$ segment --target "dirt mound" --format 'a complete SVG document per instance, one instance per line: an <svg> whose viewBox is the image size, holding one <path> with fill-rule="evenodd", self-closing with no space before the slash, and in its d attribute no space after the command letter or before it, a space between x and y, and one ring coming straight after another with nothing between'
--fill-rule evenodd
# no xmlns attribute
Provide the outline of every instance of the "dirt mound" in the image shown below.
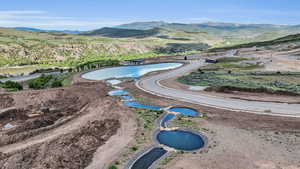
<svg viewBox="0 0 300 169"><path fill-rule="evenodd" d="M73 133L67 134L59 138L48 143L48 142L31 147L21 152L17 152L13 154L5 155L2 152L0 155L0 164L3 169L18 169L37 168L41 168L58 169L62 168L79 169L84 168L91 162L93 155L97 148L105 143L111 136L115 134L120 126L120 121L113 119L107 119L109 120L101 121L97 120L89 123L81 129Z"/></svg>
<svg viewBox="0 0 300 169"><path fill-rule="evenodd" d="M39 90L33 90L2 94L0 97L9 98L10 104L1 100L1 108L6 108L0 112L0 127L1 127L8 123L12 124L14 127L8 130L0 130L0 144L1 146L14 143L58 126L82 114L83 110L92 102L105 96L108 90L105 84L90 82L88 83L79 83L70 87L53 89ZM8 107L13 106L15 107Z"/></svg>
<svg viewBox="0 0 300 169"><path fill-rule="evenodd" d="M1 109L13 106L14 105L14 101L12 97L9 96L9 94L0 94L0 109Z"/></svg>

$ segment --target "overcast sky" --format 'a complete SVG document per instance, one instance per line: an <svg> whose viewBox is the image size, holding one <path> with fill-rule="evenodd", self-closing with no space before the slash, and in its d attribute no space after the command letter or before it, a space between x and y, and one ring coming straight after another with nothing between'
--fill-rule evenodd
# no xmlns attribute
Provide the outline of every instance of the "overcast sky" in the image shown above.
<svg viewBox="0 0 300 169"><path fill-rule="evenodd" d="M0 8L0 27L32 27L36 28L61 30L65 29L74 30L88 30L95 29L106 26L113 26L125 23L141 21L159 21L189 23L198 23L210 21L222 22L245 23L289 24L294 25L300 24L300 0L108 0L30 0L2 0Z"/></svg>

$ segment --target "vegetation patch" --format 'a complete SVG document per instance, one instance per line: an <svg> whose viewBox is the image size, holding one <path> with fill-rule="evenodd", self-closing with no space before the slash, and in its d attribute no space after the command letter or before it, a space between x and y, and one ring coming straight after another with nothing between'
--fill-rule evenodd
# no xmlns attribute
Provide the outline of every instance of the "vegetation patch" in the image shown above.
<svg viewBox="0 0 300 169"><path fill-rule="evenodd" d="M143 120L143 131L142 136L137 138L137 142L140 144L147 142L149 138L150 135L151 137L151 133L155 126L155 122L164 112L162 110L158 111L152 110L148 110L136 109L135 113L136 112L139 118Z"/></svg>
<svg viewBox="0 0 300 169"><path fill-rule="evenodd" d="M159 53L172 54L177 53L181 53L191 51L201 51L210 47L208 44L202 43L169 43L165 46L167 47L160 47L156 49L156 52Z"/></svg>
<svg viewBox="0 0 300 169"><path fill-rule="evenodd" d="M199 86L211 86L205 90L211 91L224 92L236 91L255 92L260 92L273 94L286 95L296 95L300 94L300 73L294 72L260 72L254 70L259 70L263 66L253 61L247 62L248 58L235 57L229 58L220 58L218 64L210 64L206 66L200 68L197 72L193 72L186 76L178 78L178 81L185 84Z"/></svg>
<svg viewBox="0 0 300 169"><path fill-rule="evenodd" d="M73 73L63 73L65 74L53 75L44 75L44 74L39 77L28 81L28 84L29 88L34 89L40 89L53 88L65 86L70 85L71 81L71 75L72 77Z"/></svg>
<svg viewBox="0 0 300 169"><path fill-rule="evenodd" d="M18 91L23 90L23 88L21 84L17 82L9 81L7 81L3 83L0 82L0 87L3 88L7 89L9 91Z"/></svg>
<svg viewBox="0 0 300 169"><path fill-rule="evenodd" d="M175 152L172 152L165 158L160 162L160 165L166 165L171 161L177 157L178 153L179 152L173 151Z"/></svg>
<svg viewBox="0 0 300 169"><path fill-rule="evenodd" d="M225 57L217 59L218 63L223 63L234 62L238 62L246 60L248 60L248 58L240 57Z"/></svg>
<svg viewBox="0 0 300 169"><path fill-rule="evenodd" d="M271 72L266 74L253 72L240 72L236 73L209 71L202 71L200 72L194 72L186 76L180 77L178 81L185 84L198 86L202 86L227 87L234 87L240 90L245 89L257 89L252 91L269 91L266 93L275 93L273 94L280 93L282 94L287 93L291 93L300 94L300 73L285 73ZM277 93L281 90L282 92Z"/></svg>
<svg viewBox="0 0 300 169"><path fill-rule="evenodd" d="M194 130L199 131L200 129L195 121L191 120L194 118L197 118L195 117L186 117L182 115L177 115L179 116L175 116L177 117L171 121L170 125L171 129L173 127L183 128L190 129Z"/></svg>

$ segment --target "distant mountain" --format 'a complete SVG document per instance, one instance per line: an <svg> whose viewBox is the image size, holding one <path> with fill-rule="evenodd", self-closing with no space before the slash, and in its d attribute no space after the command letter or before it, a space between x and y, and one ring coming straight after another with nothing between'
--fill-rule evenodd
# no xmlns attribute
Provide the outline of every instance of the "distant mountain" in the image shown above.
<svg viewBox="0 0 300 169"><path fill-rule="evenodd" d="M268 29L268 30L272 29L276 30L277 29L283 29L288 28L293 26L282 25L262 24L238 24L232 23L212 22L202 23L196 24L198 23L189 24L177 23L157 22L135 22L133 23L120 25L115 27L117 28L132 29L144 30L156 28L174 29L178 29L186 31L202 32L203 31L214 31L218 30L229 31L235 30L250 29Z"/></svg>
<svg viewBox="0 0 300 169"><path fill-rule="evenodd" d="M149 30L154 28L158 28L171 31L179 31L193 33L202 33L200 34L195 34L193 39L200 38L204 42L210 44L217 44L213 42L224 43L219 46L230 46L243 43L255 42L262 41L271 40L292 34L300 33L300 25L290 26L292 25L284 25L262 24L246 24L226 23L218 22L196 23L189 24L179 23L155 22L136 22L117 26L114 28L122 29ZM207 37L212 38L207 40ZM181 36L182 39L186 37Z"/></svg>
<svg viewBox="0 0 300 169"><path fill-rule="evenodd" d="M15 27L14 29L18 30L27 31L43 32L50 33L59 33L74 34L78 34L82 33L82 31L78 31L66 30L46 30L34 28L26 27Z"/></svg>
<svg viewBox="0 0 300 169"><path fill-rule="evenodd" d="M112 28L107 27L83 33L80 35L95 36L101 36L115 38L143 38L151 36L154 36L159 34L161 30L160 28L156 28L145 30L130 29Z"/></svg>
<svg viewBox="0 0 300 169"><path fill-rule="evenodd" d="M115 28L128 29L134 29L143 30L152 29L158 27L162 27L167 24L169 23L165 22L159 21L161 22L152 21L154 22L135 22L127 24L120 25L115 27Z"/></svg>

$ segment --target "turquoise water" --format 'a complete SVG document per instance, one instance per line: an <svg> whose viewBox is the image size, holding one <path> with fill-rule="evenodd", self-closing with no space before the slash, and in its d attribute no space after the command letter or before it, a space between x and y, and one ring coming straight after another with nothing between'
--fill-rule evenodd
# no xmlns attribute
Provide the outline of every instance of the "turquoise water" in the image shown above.
<svg viewBox="0 0 300 169"><path fill-rule="evenodd" d="M162 126L160 127L167 128L167 125L168 121L169 121L176 117L176 115L174 114L168 114L164 116L160 124Z"/></svg>
<svg viewBox="0 0 300 169"><path fill-rule="evenodd" d="M132 100L134 98L131 96L121 96L122 99L128 101L128 100Z"/></svg>
<svg viewBox="0 0 300 169"><path fill-rule="evenodd" d="M106 82L112 85L116 85L122 83L122 81L114 79L115 80L107 80Z"/></svg>
<svg viewBox="0 0 300 169"><path fill-rule="evenodd" d="M154 162L164 155L165 153L166 155L167 151L161 148L154 148L140 158L132 165L131 169L148 169L152 164Z"/></svg>
<svg viewBox="0 0 300 169"><path fill-rule="evenodd" d="M107 93L109 94L107 95L112 96L116 96L127 95L130 93L124 90L114 90Z"/></svg>
<svg viewBox="0 0 300 169"><path fill-rule="evenodd" d="M188 116L194 116L192 117L197 116L199 115L199 112L195 110L190 108L180 107L174 107L169 109L168 110L170 111L180 113L181 115Z"/></svg>
<svg viewBox="0 0 300 169"><path fill-rule="evenodd" d="M141 65L137 66L125 66L109 68L106 68L90 72L82 75L82 79L83 78L91 80L102 80L114 78L138 78L150 72L162 70L166 70L176 68L182 66L182 63L162 63L158 64Z"/></svg>
<svg viewBox="0 0 300 169"><path fill-rule="evenodd" d="M159 110L162 108L158 106L148 105L141 104L137 102L133 101L124 101L123 104L129 107L138 108L144 109L155 110Z"/></svg>
<svg viewBox="0 0 300 169"><path fill-rule="evenodd" d="M195 134L191 132L179 130L174 130L172 131L160 131L157 136L157 140L158 140L160 144L166 145L166 146L174 148L178 150L192 151L195 150L202 148L204 145L204 141L200 135Z"/></svg>

